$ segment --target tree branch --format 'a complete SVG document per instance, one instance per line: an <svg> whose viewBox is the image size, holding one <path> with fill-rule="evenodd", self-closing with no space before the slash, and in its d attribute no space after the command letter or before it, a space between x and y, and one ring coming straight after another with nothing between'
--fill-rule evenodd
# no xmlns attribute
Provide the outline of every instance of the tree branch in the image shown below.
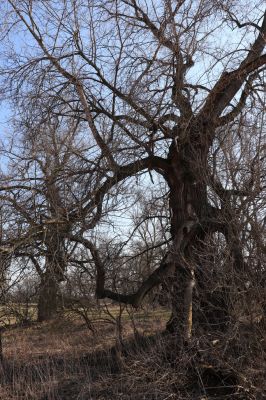
<svg viewBox="0 0 266 400"><path fill-rule="evenodd" d="M83 201L83 206L80 210L75 210L69 213L69 221L74 221L78 218L82 218L91 210L100 204L103 200L104 196L108 191L111 188L123 180L134 175L139 172L146 169L154 169L162 174L169 168L168 162L164 159L160 157L154 156L152 157L148 157L126 165L118 167L115 174L111 177L108 177L104 183L95 191L87 195ZM87 228L90 229L90 227Z"/></svg>
<svg viewBox="0 0 266 400"><path fill-rule="evenodd" d="M266 54L262 55L261 54L265 46L266 40L266 12L265 12L263 21L259 31L259 34L250 49L247 56L241 63L238 69L230 72L223 72L220 78L213 88L208 96L200 113L200 116L204 118L210 118L215 121L227 106L239 90L248 75L266 63Z"/></svg>

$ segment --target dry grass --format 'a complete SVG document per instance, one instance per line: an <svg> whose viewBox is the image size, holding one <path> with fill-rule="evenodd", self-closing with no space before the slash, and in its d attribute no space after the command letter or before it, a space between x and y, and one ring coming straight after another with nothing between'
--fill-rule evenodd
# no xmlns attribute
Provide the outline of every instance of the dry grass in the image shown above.
<svg viewBox="0 0 266 400"><path fill-rule="evenodd" d="M132 340L136 327L141 336L147 336L162 330L169 314L163 310L149 311L142 311L135 317L134 326L131 321L131 316L124 312L122 316L123 329L119 334L115 321L119 314L119 309L112 307L108 310L109 324L106 313L98 315L98 322L94 323L95 332L90 331L81 319L71 313L67 313L56 320L40 324L36 323L23 327L10 327L3 335L3 349L4 361L0 373L1 378L0 399L50 400L65 399L101 399L103 387L108 399L108 391L105 384L120 370L121 359L118 349L118 337L126 342Z"/></svg>
<svg viewBox="0 0 266 400"><path fill-rule="evenodd" d="M106 320L107 313L97 314L98 320L94 325L96 331L89 330L81 319L72 313L68 313L54 321L40 324L36 323L27 327L14 327L5 331L3 340L4 360L0 374L0 400L109 400L113 399L126 400L206 400L214 399L257 400L263 399L264 373L266 366L263 357L263 333L260 327L252 332L247 330L240 334L240 328L223 335L214 332L212 335L195 338L189 346L180 351L174 337L161 334L170 313L162 309L140 311L134 318L125 311L121 313L123 330L119 333L118 326L113 322L118 321L121 309L112 306L108 311L109 315L109 324Z"/></svg>

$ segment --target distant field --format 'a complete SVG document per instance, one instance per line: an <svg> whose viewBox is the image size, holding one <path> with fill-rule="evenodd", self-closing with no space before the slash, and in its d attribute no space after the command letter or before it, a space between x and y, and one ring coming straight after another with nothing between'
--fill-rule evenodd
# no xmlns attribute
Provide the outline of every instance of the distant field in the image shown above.
<svg viewBox="0 0 266 400"><path fill-rule="evenodd" d="M156 308L145 307L138 310L134 310L131 308L119 307L119 305L109 304L102 304L102 305L89 308L90 307L75 307L75 309L64 308L58 312L58 315L73 317L77 316L81 317L81 314L86 314L87 318L91 320L92 323L101 321L114 322L120 317L122 322L131 321L132 319L139 322L144 322L148 320L158 320L156 319L167 321L170 316L170 311L165 308L160 307ZM32 303L27 305L12 303L10 304L0 306L0 326L9 326L16 325L23 322L34 322L37 318L37 303Z"/></svg>

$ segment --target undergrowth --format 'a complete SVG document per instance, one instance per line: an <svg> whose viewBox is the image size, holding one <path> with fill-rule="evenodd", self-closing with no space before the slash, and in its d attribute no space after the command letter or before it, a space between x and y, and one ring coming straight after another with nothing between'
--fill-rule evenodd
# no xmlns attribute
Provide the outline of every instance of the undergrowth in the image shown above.
<svg viewBox="0 0 266 400"><path fill-rule="evenodd" d="M265 342L263 336L264 328L262 324L251 327L236 326L223 334L215 332L194 338L189 345L180 348L176 337L164 332L165 318L160 313L160 318L148 318L133 324L129 318L124 321L122 332L118 333L116 323L98 322L92 332L80 318L67 316L42 324L35 323L25 327L17 327L6 330L3 336L3 358L0 368L0 399L20 400L108 400L113 399L130 400L165 400L170 399L199 400L216 399L257 400L264 399L266 363L264 349Z"/></svg>

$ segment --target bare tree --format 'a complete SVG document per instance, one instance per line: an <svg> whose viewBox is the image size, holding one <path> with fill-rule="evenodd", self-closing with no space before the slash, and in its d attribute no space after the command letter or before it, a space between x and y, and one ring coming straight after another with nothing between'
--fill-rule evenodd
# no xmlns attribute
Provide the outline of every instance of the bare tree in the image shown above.
<svg viewBox="0 0 266 400"><path fill-rule="evenodd" d="M1 175L0 197L8 213L8 218L3 227L4 236L1 242L1 256L20 263L22 269L31 266L39 274L38 318L39 322L50 318L56 313L59 293L59 285L64 279L67 271L68 261L75 249L75 243L69 239L74 229L76 233L93 226L98 217L93 213L83 218L79 218L79 210L83 197L97 184L101 174L100 169L95 170L95 166L98 162L98 157L92 158L87 163L86 158L94 149L88 142L84 145L82 129L78 121L63 120L59 117L50 118L47 110L46 120L39 117L30 123L29 118L34 116L33 109L29 112L25 112L24 116L15 123L16 139L13 135L2 150L2 155L5 160L7 172ZM71 213L75 213L75 218L71 218Z"/></svg>
<svg viewBox="0 0 266 400"><path fill-rule="evenodd" d="M203 288L205 284L201 271L210 265L200 254L209 254L209 240L215 238L224 242L225 249L223 267L230 258L233 272L240 275L248 270L261 272L260 259L247 249L253 238L246 236L254 220L262 227L261 209L257 212L264 190L262 169L263 155L263 130L265 99L264 93L266 17L262 1L233 3L229 1L156 1L146 2L141 0L97 1L86 3L76 0L69 2L52 0L41 2L6 0L5 5L5 29L3 35L8 36L14 26L22 31L28 41L30 50L22 46L19 50L9 45L10 62L2 68L10 94L17 100L21 93L30 93L36 98L49 97L51 113L59 114L58 104L64 104L64 116L81 119L87 124L87 137L92 138L106 166L106 178L99 183L98 189L83 198L79 212L84 217L94 206L100 216L105 195L123 181L144 171L159 174L168 184L172 244L167 255L135 293L127 294L114 292L105 287L105 269L95 245L83 236L79 240L90 249L97 271L96 291L99 298L109 297L114 300L138 306L149 291L167 277L172 276L173 315L168 327L186 342L190 339L192 331L192 303L195 284ZM243 166L239 155L252 132L253 142ZM249 217L240 217L248 209ZM246 261L253 256L253 265ZM77 217L74 211L70 218ZM23 51L23 59L18 55Z"/></svg>

